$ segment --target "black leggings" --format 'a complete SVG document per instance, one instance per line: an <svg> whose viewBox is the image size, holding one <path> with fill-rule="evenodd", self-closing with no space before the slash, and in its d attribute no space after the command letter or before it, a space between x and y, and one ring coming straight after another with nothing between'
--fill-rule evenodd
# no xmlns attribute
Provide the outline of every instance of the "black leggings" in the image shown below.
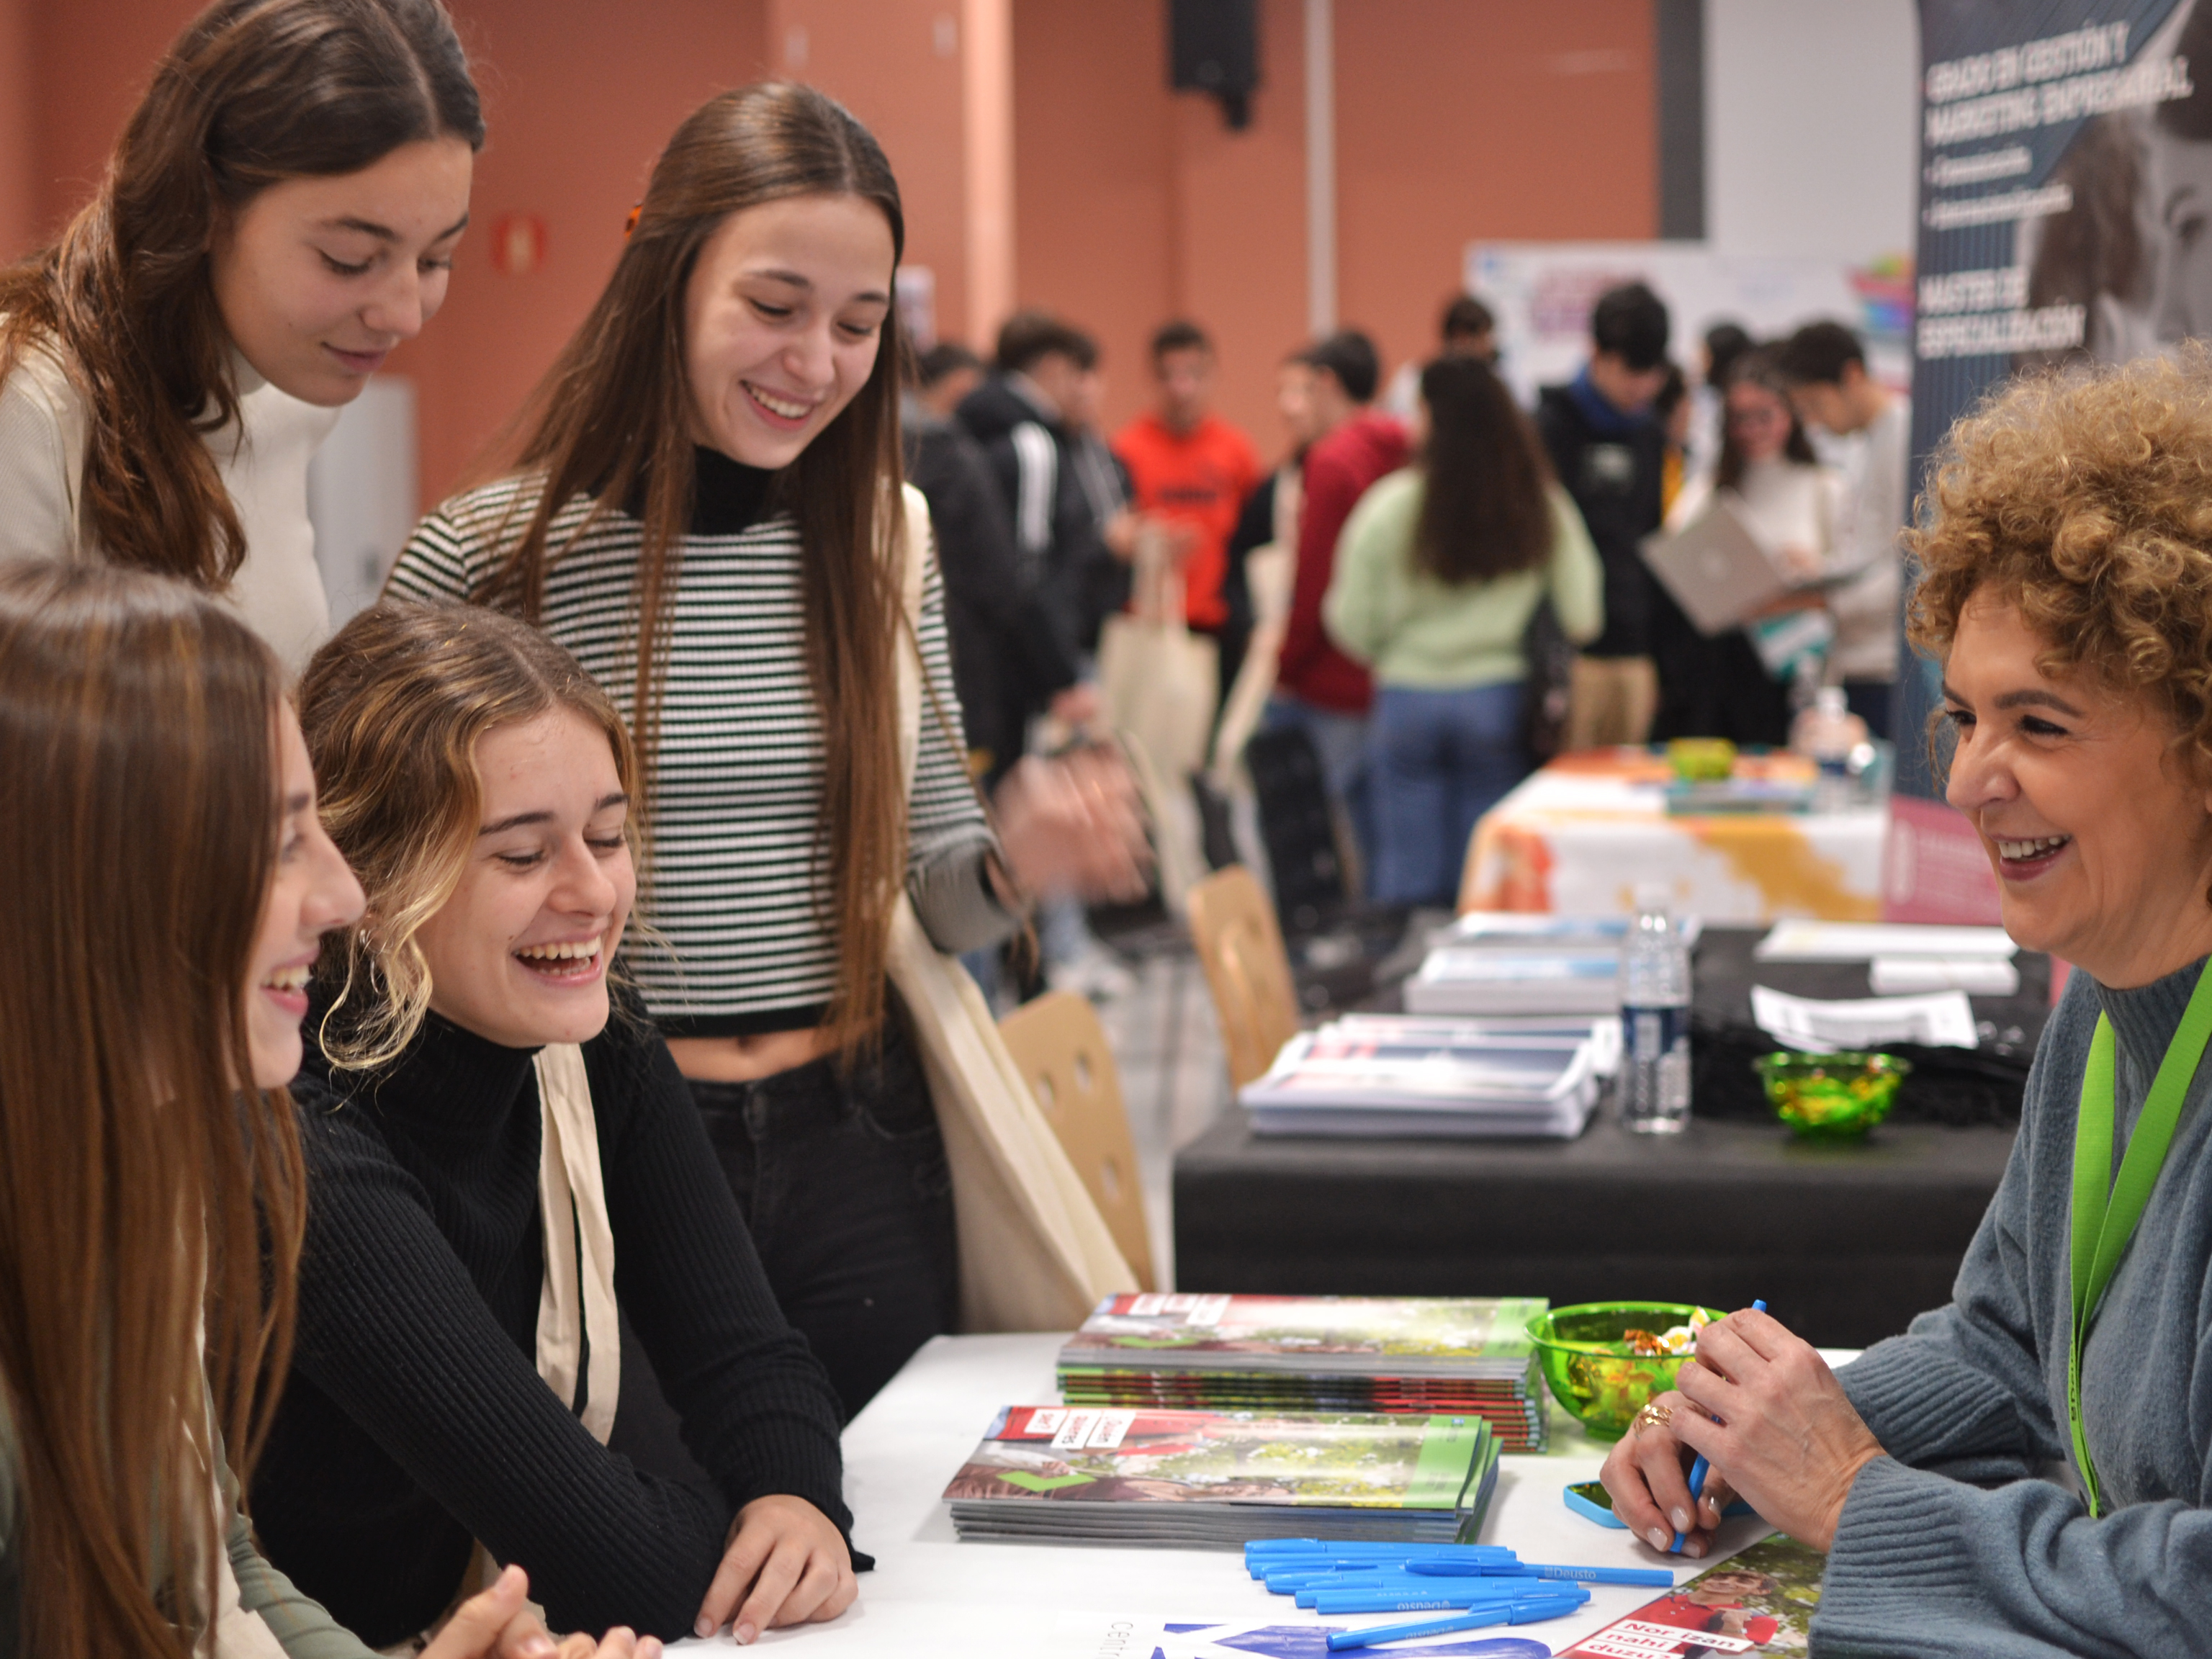
<svg viewBox="0 0 2212 1659"><path fill-rule="evenodd" d="M691 1080L693 1096L784 1315L806 1338L828 1371L849 1421L929 1337L952 1329L957 1314L957 1271L951 1182L944 1146L917 1052L894 1013L876 1059L841 1075L834 1056L747 1084Z"/></svg>

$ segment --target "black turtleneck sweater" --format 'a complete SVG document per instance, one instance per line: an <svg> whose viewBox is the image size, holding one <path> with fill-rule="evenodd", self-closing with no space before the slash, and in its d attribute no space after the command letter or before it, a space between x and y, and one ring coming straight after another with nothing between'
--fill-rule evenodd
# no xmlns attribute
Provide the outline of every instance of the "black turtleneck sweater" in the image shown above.
<svg viewBox="0 0 2212 1659"><path fill-rule="evenodd" d="M422 1632L447 1608L478 1539L499 1561L523 1565L554 1628L597 1632L619 1623L666 1638L688 1636L738 1506L769 1492L801 1496L850 1533L842 1496L838 1405L824 1372L780 1313L681 1075L651 1028L620 1016L585 1048L616 1254L617 1293L721 1500L646 1474L598 1444L536 1373L533 1352L544 1261L538 1190L541 1131L532 1051L501 1048L433 1016L401 1059L374 1078L331 1073L313 1043L295 1091L311 1180L296 1346L290 1380L252 1487L253 1513L268 1558L373 1646Z"/></svg>

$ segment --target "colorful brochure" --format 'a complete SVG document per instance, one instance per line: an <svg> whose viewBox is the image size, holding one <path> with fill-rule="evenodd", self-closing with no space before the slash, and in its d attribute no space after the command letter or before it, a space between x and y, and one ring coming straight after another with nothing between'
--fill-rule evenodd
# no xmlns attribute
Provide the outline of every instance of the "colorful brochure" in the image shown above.
<svg viewBox="0 0 2212 1659"><path fill-rule="evenodd" d="M1320 1535L1393 1540L1453 1541L1474 1536L1495 1488L1499 1445L1488 1423L1480 1416L1159 1411L1020 1406L1006 1407L943 1493L962 1538L1019 1537L1192 1546L1237 1544L1259 1537Z"/></svg>
<svg viewBox="0 0 2212 1659"><path fill-rule="evenodd" d="M1803 1655L1809 1650L1809 1623L1818 1605L1826 1556L1778 1533L1719 1564L1563 1651L1560 1659L1688 1659L1694 1656L1753 1654Z"/></svg>

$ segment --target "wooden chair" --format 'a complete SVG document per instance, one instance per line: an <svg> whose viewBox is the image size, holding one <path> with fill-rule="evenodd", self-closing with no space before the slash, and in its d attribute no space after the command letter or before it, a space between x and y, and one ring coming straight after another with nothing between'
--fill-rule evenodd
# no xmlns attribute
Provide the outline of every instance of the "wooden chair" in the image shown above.
<svg viewBox="0 0 2212 1659"><path fill-rule="evenodd" d="M1188 915L1194 941L1213 998L1233 1089L1239 1089L1267 1071L1281 1048L1299 1029L1299 1006L1287 954L1272 905L1256 879L1242 866L1231 866L1213 873L1190 890Z"/></svg>
<svg viewBox="0 0 2212 1659"><path fill-rule="evenodd" d="M1054 991L1015 1009L999 1022L1002 1037L1048 1121L1102 1213L1117 1246L1145 1291L1156 1289L1150 1240L1136 1155L1113 1055L1103 1029L1087 999L1072 993Z"/></svg>

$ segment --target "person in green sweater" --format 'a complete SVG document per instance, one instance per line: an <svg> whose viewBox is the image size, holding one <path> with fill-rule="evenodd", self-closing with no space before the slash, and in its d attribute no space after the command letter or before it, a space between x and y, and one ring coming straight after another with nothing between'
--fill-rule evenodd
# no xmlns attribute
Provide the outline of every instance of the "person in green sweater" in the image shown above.
<svg viewBox="0 0 2212 1659"><path fill-rule="evenodd" d="M237 1498L289 1348L306 1201L301 1150L285 1090L301 1062L306 977L324 933L359 917L363 894L318 819L313 773L276 656L233 611L177 580L124 568L36 561L0 565L0 906L9 919L9 949L0 959L0 1659L374 1659L371 1651L259 1556ZM556 1644L526 1604L527 1575L513 1568L454 1611L422 1659L651 1659L627 1632Z"/></svg>
<svg viewBox="0 0 2212 1659"><path fill-rule="evenodd" d="M1548 598L1564 634L1579 645L1603 630L1603 571L1577 507L1553 477L1535 433L1494 372L1480 359L1443 358L1429 364L1420 378L1425 431L1418 463L1380 479L1358 502L1341 534L1322 618L1340 648L1372 670L1378 689L1370 741L1377 842L1369 893L1383 903L1451 904L1462 860L1477 819L1528 771L1522 724L1528 666L1522 641L1539 604Z"/></svg>

